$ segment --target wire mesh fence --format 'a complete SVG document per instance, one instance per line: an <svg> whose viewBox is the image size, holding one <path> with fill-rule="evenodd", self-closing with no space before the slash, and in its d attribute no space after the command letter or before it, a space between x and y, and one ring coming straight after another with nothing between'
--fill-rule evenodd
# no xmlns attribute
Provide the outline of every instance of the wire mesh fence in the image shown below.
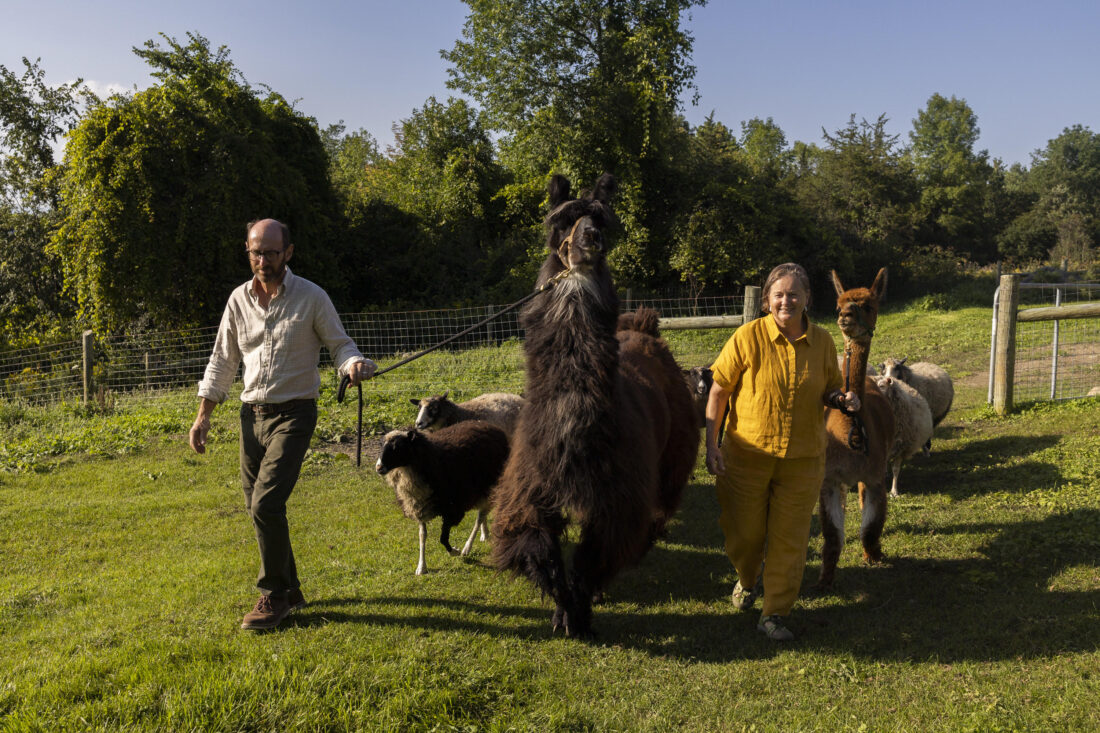
<svg viewBox="0 0 1100 733"><path fill-rule="evenodd" d="M503 390L517 392L523 387L522 332L517 311L509 312L423 359L370 382L369 389L376 393L443 391L461 383L467 391ZM94 394L101 401L113 394L136 394L170 391L180 392L180 399L195 399L180 388L195 387L202 377L218 330L214 327L148 334L95 342L91 357ZM384 366L417 351L424 350L500 311L506 306L489 305L454 309L342 314L341 323L362 352ZM0 354L0 399L42 403L83 399L83 344L76 340ZM689 316L740 315L744 303L742 294L699 298L623 298L623 308L654 307L664 318ZM676 356L685 364L708 363L714 354L692 353L690 348ZM319 364L323 371L333 367L328 351L322 348Z"/></svg>
<svg viewBox="0 0 1100 733"><path fill-rule="evenodd" d="M1014 397L1017 402L1043 400L1069 399L1085 396L1094 388L1100 388L1100 317L1054 321L1017 322L1016 343ZM1100 300L1100 283L1046 283L1021 285L1020 302L1021 309L1096 302Z"/></svg>

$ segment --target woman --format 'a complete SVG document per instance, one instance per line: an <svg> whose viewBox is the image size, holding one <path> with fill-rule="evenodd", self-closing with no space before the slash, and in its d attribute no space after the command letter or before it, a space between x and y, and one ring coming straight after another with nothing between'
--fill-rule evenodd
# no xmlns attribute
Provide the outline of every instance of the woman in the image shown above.
<svg viewBox="0 0 1100 733"><path fill-rule="evenodd" d="M739 327L729 340L712 366L713 381L706 410L706 459L708 471L716 476L716 491L721 507L720 524L725 537L726 552L738 574L732 601L739 610L749 610L756 600L758 578L763 560L763 609L757 628L773 640L793 640L793 634L784 624L800 590L812 515L824 474L826 438L823 405L855 411L861 407L856 393L842 393L835 344L827 331L810 323L805 313L810 303L810 282L803 267L787 262L772 269L763 287L763 306L768 315ZM720 422L728 404L729 410L722 447L718 445Z"/></svg>

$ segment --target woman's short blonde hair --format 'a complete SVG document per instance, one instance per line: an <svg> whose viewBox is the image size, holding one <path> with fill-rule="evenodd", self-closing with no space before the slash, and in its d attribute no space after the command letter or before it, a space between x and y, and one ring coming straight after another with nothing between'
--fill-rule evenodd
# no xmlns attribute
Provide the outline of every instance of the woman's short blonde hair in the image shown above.
<svg viewBox="0 0 1100 733"><path fill-rule="evenodd" d="M770 313L768 304L770 290L779 279L789 276L793 277L806 294L806 300L805 309L808 311L812 303L812 296L808 274L802 266L792 262L787 262L774 267L765 280L762 291L762 310Z"/></svg>

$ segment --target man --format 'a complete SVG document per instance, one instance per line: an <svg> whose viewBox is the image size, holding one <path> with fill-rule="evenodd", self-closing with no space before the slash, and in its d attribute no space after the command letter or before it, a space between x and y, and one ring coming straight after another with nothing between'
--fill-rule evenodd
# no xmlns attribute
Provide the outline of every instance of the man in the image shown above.
<svg viewBox="0 0 1100 733"><path fill-rule="evenodd" d="M226 397L241 361L244 365L241 401L240 472L246 507L253 522L261 556L257 584L262 594L252 611L245 616L241 628L261 630L277 627L291 611L305 606L289 537L285 506L296 481L316 424L320 378L318 367L320 345L325 344L339 368L355 386L373 375L376 365L364 357L346 334L327 294L316 284L294 275L287 266L294 250L287 227L277 220L267 219L249 223L246 248L254 277L233 291L222 317L213 351L197 393L201 400L190 434L190 446L196 453L204 453L212 412Z"/></svg>

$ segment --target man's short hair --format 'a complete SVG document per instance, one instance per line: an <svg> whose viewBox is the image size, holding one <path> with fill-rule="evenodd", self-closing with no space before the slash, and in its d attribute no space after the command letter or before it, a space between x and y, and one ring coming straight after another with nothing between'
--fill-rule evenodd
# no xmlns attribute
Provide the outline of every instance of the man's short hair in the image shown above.
<svg viewBox="0 0 1100 733"><path fill-rule="evenodd" d="M281 231L284 249L284 250L290 246L290 235L288 226L281 221L272 219L279 225ZM246 241L254 225L265 219L254 219L256 220L249 221L246 228Z"/></svg>

